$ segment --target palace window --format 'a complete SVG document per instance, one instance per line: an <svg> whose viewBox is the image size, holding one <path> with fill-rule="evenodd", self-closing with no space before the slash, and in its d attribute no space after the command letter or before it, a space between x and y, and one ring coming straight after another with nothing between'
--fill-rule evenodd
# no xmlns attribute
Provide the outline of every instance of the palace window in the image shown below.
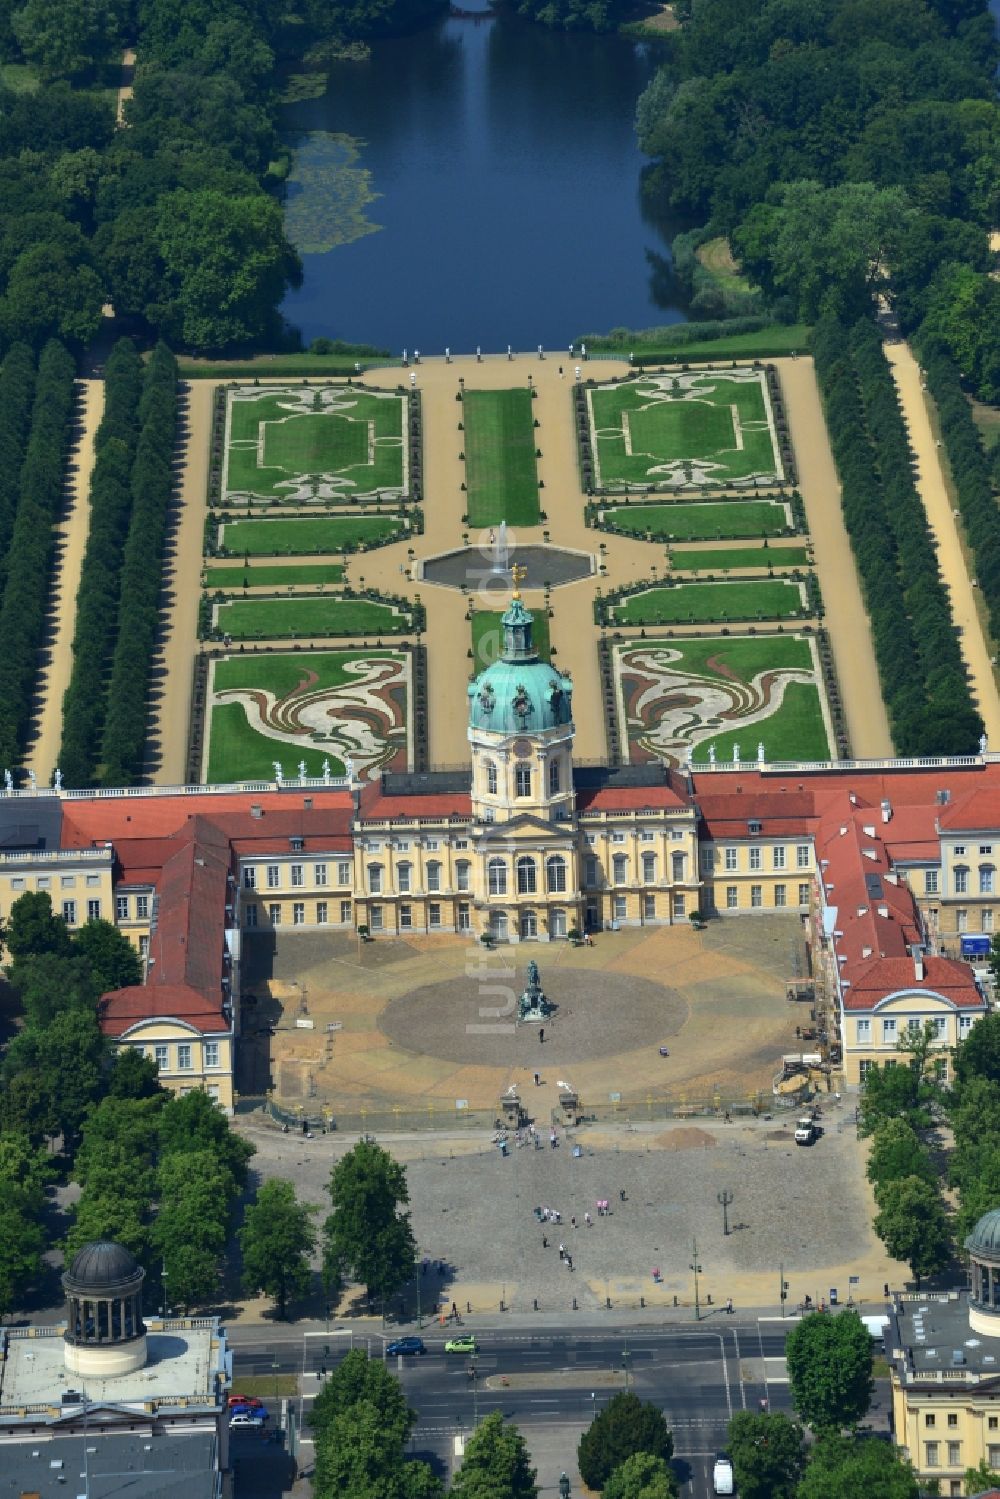
<svg viewBox="0 0 1000 1499"><path fill-rule="evenodd" d="M993 866L980 866L979 873L979 894L992 894L994 891L995 877L995 871Z"/></svg>
<svg viewBox="0 0 1000 1499"><path fill-rule="evenodd" d="M490 896L501 896L507 894L507 868L503 859L495 858L488 862L488 888Z"/></svg>
<svg viewBox="0 0 1000 1499"><path fill-rule="evenodd" d="M305 906L303 902L295 902L292 907L293 925L301 925L305 924Z"/></svg>
<svg viewBox="0 0 1000 1499"><path fill-rule="evenodd" d="M672 882L679 883L684 881L686 877L686 872L685 868L686 856L682 853L673 853L671 856L672 874Z"/></svg>
<svg viewBox="0 0 1000 1499"><path fill-rule="evenodd" d="M324 925L328 923L328 905L327 901L317 902L316 911L316 920L318 925Z"/></svg>
<svg viewBox="0 0 1000 1499"><path fill-rule="evenodd" d="M149 911L149 897L146 895L138 895L136 898L136 917L139 921L148 919Z"/></svg>
<svg viewBox="0 0 1000 1499"><path fill-rule="evenodd" d="M954 869L954 889L956 894L964 894L968 893L968 877L969 873L968 868L959 866Z"/></svg>
<svg viewBox="0 0 1000 1499"><path fill-rule="evenodd" d="M206 1068L217 1068L220 1064L219 1042L205 1042L204 1051L204 1061Z"/></svg>
<svg viewBox="0 0 1000 1499"><path fill-rule="evenodd" d="M280 870L279 865L267 865L267 884L268 888L277 888L280 884Z"/></svg>
<svg viewBox="0 0 1000 1499"><path fill-rule="evenodd" d="M643 881L648 884L656 881L656 857L654 853L648 852L643 852L642 858Z"/></svg>
<svg viewBox="0 0 1000 1499"><path fill-rule="evenodd" d="M796 849L796 862L797 868L802 869L808 868L810 863L810 850L809 845L798 845Z"/></svg>
<svg viewBox="0 0 1000 1499"><path fill-rule="evenodd" d="M368 888L371 893L382 893L383 866L380 864L370 864L368 867Z"/></svg>
<svg viewBox="0 0 1000 1499"><path fill-rule="evenodd" d="M324 862L314 865L314 884L318 887L323 887L327 885L327 866Z"/></svg>
<svg viewBox="0 0 1000 1499"><path fill-rule="evenodd" d="M291 883L293 887L301 887L304 883L304 867L300 864L291 864Z"/></svg>
<svg viewBox="0 0 1000 1499"><path fill-rule="evenodd" d="M566 864L562 856L553 855L546 861L546 878L548 891L554 893L565 892L567 887L566 878Z"/></svg>
<svg viewBox="0 0 1000 1499"><path fill-rule="evenodd" d="M536 882L537 878L535 861L531 857L523 856L518 858L516 863L517 877L517 889L519 894L536 893Z"/></svg>
<svg viewBox="0 0 1000 1499"><path fill-rule="evenodd" d="M759 871L762 867L762 849L758 846L750 847L749 854L749 868L753 871Z"/></svg>
<svg viewBox="0 0 1000 1499"><path fill-rule="evenodd" d="M787 888L785 884L775 884L774 889L774 903L775 907L785 907L787 903Z"/></svg>
<svg viewBox="0 0 1000 1499"><path fill-rule="evenodd" d="M531 796L531 765L520 763L515 766L515 789L517 798L527 798Z"/></svg>
<svg viewBox="0 0 1000 1499"><path fill-rule="evenodd" d="M427 864L426 869L427 890L430 892L439 892L441 889L441 871L442 867L440 861L432 861Z"/></svg>
<svg viewBox="0 0 1000 1499"><path fill-rule="evenodd" d="M471 887L471 864L467 861L463 860L458 862L455 867L456 881L456 886L459 891L468 891Z"/></svg>
<svg viewBox="0 0 1000 1499"><path fill-rule="evenodd" d="M408 893L411 889L411 878L412 866L407 861L396 865L397 888L402 893Z"/></svg>
<svg viewBox="0 0 1000 1499"><path fill-rule="evenodd" d="M724 857L725 861L724 866L726 871L733 872L738 869L738 849L733 846L727 846L724 850Z"/></svg>
<svg viewBox="0 0 1000 1499"><path fill-rule="evenodd" d="M613 856L613 879L615 884L618 885L626 883L627 877L627 856L623 853L618 853Z"/></svg>
<svg viewBox="0 0 1000 1499"><path fill-rule="evenodd" d="M487 794L496 795L498 790L498 776L496 763L492 761L486 761Z"/></svg>

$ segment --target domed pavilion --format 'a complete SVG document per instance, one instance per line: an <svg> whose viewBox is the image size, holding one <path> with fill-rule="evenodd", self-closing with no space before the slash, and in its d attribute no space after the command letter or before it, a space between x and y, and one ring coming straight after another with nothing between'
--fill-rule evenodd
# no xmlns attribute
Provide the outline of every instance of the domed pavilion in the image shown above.
<svg viewBox="0 0 1000 1499"><path fill-rule="evenodd" d="M61 1279L67 1299L67 1325L65 1335L65 1365L73 1373L108 1378L131 1373L146 1364L146 1330L142 1316L142 1289L145 1272L130 1251L113 1241L103 1240L85 1245L76 1255Z"/></svg>

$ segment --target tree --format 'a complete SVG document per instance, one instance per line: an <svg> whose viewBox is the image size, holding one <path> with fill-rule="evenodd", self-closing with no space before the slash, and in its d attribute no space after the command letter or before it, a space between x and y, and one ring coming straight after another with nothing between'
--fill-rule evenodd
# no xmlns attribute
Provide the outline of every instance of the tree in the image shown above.
<svg viewBox="0 0 1000 1499"><path fill-rule="evenodd" d="M133 1047L125 1047L116 1052L109 1079L109 1096L114 1099L140 1101L160 1096L166 1102L166 1094L159 1081L158 1068L156 1062Z"/></svg>
<svg viewBox="0 0 1000 1499"><path fill-rule="evenodd" d="M805 1465L805 1447L802 1428L784 1413L759 1413L741 1410L730 1420L728 1432L728 1449L732 1460L737 1489L743 1499L795 1499L797 1486Z"/></svg>
<svg viewBox="0 0 1000 1499"><path fill-rule="evenodd" d="M41 1268L42 1255L46 1247L45 1235L34 1213L5 1182L0 1181L0 1318L16 1308L24 1292L33 1284L37 1284Z"/></svg>
<svg viewBox="0 0 1000 1499"><path fill-rule="evenodd" d="M34 1107L37 1111L33 1119L22 1121L32 1134L62 1135L68 1151L72 1152L86 1116L104 1090L107 1047L93 1014L80 1008L57 1014L47 1028L39 1032L23 1030L9 1046L3 1068L3 1082L9 1087L23 1074L32 1074L35 1080Z"/></svg>
<svg viewBox="0 0 1000 1499"><path fill-rule="evenodd" d="M40 0L27 0L23 7L14 12L11 25L22 51L46 79L75 77L86 72L118 43L124 8L103 0Z"/></svg>
<svg viewBox="0 0 1000 1499"><path fill-rule="evenodd" d="M837 1315L818 1313L805 1317L791 1333L786 1344L786 1358L794 1407L800 1416L818 1432L857 1426L867 1412L872 1391L872 1339L856 1313L845 1312Z"/></svg>
<svg viewBox="0 0 1000 1499"><path fill-rule="evenodd" d="M1000 1487L1000 1474L989 1467L984 1458L977 1467L967 1469L964 1476L963 1489L968 1496L984 1493L991 1489Z"/></svg>
<svg viewBox="0 0 1000 1499"><path fill-rule="evenodd" d="M647 1453L636 1453L613 1471L603 1490L603 1499L676 1499L679 1492L677 1479L666 1461Z"/></svg>
<svg viewBox="0 0 1000 1499"><path fill-rule="evenodd" d="M382 1361L369 1359L363 1350L354 1348L336 1366L313 1403L310 1415L311 1424L317 1432L325 1431L336 1417L363 1403L375 1408L385 1440L398 1444L401 1450L410 1436L416 1421L416 1412L407 1405L400 1383L388 1370Z"/></svg>
<svg viewBox="0 0 1000 1499"><path fill-rule="evenodd" d="M164 1107L160 1124L160 1150L164 1157L177 1153L208 1152L230 1172L236 1185L241 1189L247 1185L247 1164L255 1153L255 1147L234 1133L221 1109L200 1089L187 1094L171 1097Z"/></svg>
<svg viewBox="0 0 1000 1499"><path fill-rule="evenodd" d="M333 1213L325 1220L326 1260L365 1285L369 1300L377 1296L384 1301L407 1284L414 1274L416 1251L408 1213L398 1212L398 1207L409 1203L405 1169L376 1144L362 1140L333 1167L329 1187Z"/></svg>
<svg viewBox="0 0 1000 1499"><path fill-rule="evenodd" d="M501 1412L495 1410L487 1416L468 1440L461 1466L452 1482L450 1494L458 1499L536 1499L538 1488L536 1482L537 1470L532 1468L524 1438L515 1425L505 1423ZM625 1495L624 1491L618 1499L639 1499L638 1493ZM669 1496L655 1496L655 1499L669 1499Z"/></svg>
<svg viewBox="0 0 1000 1499"><path fill-rule="evenodd" d="M799 1487L797 1499L873 1499L918 1499L919 1489L912 1465L888 1442L871 1437L860 1439L827 1434L814 1446L805 1475Z"/></svg>
<svg viewBox="0 0 1000 1499"><path fill-rule="evenodd" d="M45 952L21 958L13 964L10 973L10 983L17 992L25 1017L27 1027L36 1031L44 1030L59 1013L72 1009L94 1010L97 996L89 966L83 958L73 955L68 956L52 952Z"/></svg>
<svg viewBox="0 0 1000 1499"><path fill-rule="evenodd" d="M646 1453L668 1462L673 1453L673 1439L662 1413L657 1405L641 1401L632 1391L619 1393L600 1411L582 1437L578 1446L578 1465L581 1476L589 1488L602 1489L613 1471L636 1453Z"/></svg>
<svg viewBox="0 0 1000 1499"><path fill-rule="evenodd" d="M178 313L178 335L186 347L201 353L261 340L275 332L275 308L288 284L299 277L297 257L284 237L281 204L268 196L230 197L216 191L177 191L162 198L157 223L157 247Z"/></svg>
<svg viewBox="0 0 1000 1499"><path fill-rule="evenodd" d="M405 1461L401 1444L386 1439L377 1408L366 1400L334 1416L317 1437L313 1490L314 1499L441 1499L444 1489L425 1462Z"/></svg>
<svg viewBox="0 0 1000 1499"><path fill-rule="evenodd" d="M273 1179L263 1184L254 1203L247 1208L245 1223L239 1234L243 1263L243 1278L246 1289L252 1293L263 1291L277 1301L278 1316L284 1318L289 1297L307 1293L312 1279L309 1258L315 1246L316 1235L310 1217L317 1209L297 1202L291 1182Z"/></svg>
<svg viewBox="0 0 1000 1499"><path fill-rule="evenodd" d="M867 1177L876 1187L876 1193L881 1185L908 1176L915 1176L929 1182L935 1181L935 1172L926 1149L922 1145L908 1120L898 1118L882 1121L874 1131L867 1167Z"/></svg>
<svg viewBox="0 0 1000 1499"><path fill-rule="evenodd" d="M26 891L12 904L5 932L6 947L13 959L50 953L66 956L70 954L71 940L65 921L53 914L51 899L48 893Z"/></svg>
<svg viewBox="0 0 1000 1499"><path fill-rule="evenodd" d="M98 995L103 995L118 989L141 984L143 976L142 963L136 950L125 936L110 922L103 920L90 920L80 929L73 940L73 950L83 955L90 965Z"/></svg>
<svg viewBox="0 0 1000 1499"><path fill-rule="evenodd" d="M1000 1013L995 1011L982 1016L956 1048L954 1054L956 1084L960 1094L963 1087L977 1078L1000 1084ZM992 950L997 938L991 944L991 967L993 954ZM12 919L17 906L16 902L11 913Z"/></svg>
<svg viewBox="0 0 1000 1499"><path fill-rule="evenodd" d="M919 1288L921 1279L942 1269L948 1264L951 1252L950 1235L947 1214L937 1186L920 1176L912 1175L884 1183L876 1194L881 1209L874 1220L874 1227L891 1257L908 1262Z"/></svg>
<svg viewBox="0 0 1000 1499"><path fill-rule="evenodd" d="M0 305L0 319L8 337L38 344L47 338L60 337L74 344L84 345L91 341L101 327L105 292L101 279L85 258L72 256L64 251L42 244L26 250L18 257L9 275L5 295Z"/></svg>

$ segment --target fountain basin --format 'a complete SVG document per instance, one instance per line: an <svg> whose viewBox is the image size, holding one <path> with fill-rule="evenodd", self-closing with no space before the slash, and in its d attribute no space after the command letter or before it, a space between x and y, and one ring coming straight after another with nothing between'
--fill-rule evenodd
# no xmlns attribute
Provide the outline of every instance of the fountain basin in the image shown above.
<svg viewBox="0 0 1000 1499"><path fill-rule="evenodd" d="M441 586L467 590L472 594L495 593L498 601L510 595L511 586L509 570L497 570L493 551L471 546L421 559L417 563L417 575L420 581ZM527 576L522 585L525 592L540 590L547 584L554 588L585 579L596 573L597 566L594 554L545 544L510 545L509 561L527 569Z"/></svg>

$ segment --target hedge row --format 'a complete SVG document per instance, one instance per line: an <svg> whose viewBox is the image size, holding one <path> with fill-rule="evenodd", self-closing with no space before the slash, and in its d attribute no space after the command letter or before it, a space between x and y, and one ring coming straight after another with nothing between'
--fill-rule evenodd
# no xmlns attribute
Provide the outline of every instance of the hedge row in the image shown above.
<svg viewBox="0 0 1000 1499"><path fill-rule="evenodd" d="M6 575L7 552L12 538L18 500L20 477L27 444L35 385L35 362L32 350L26 344L16 344L10 350L0 367L0 583Z"/></svg>
<svg viewBox="0 0 1000 1499"><path fill-rule="evenodd" d="M73 358L55 339L46 344L40 357L32 409L30 435L20 477L20 493L8 556L7 576L0 610L0 767L15 769L22 761L37 678L38 653L43 643L50 592L50 577L54 548L53 525L59 512L72 425L75 368Z"/></svg>
<svg viewBox="0 0 1000 1499"><path fill-rule="evenodd" d="M988 610L990 632L995 642L1000 642L1000 514L991 484L990 467L967 399L962 388L960 371L941 340L927 338L920 342L919 350L928 388L937 405L941 431L953 478L967 543L974 555L977 581Z"/></svg>
<svg viewBox="0 0 1000 1499"><path fill-rule="evenodd" d="M971 701L964 668L921 501L913 483L912 461L894 387L875 324L864 319L852 330L830 316L815 326L812 347L824 398L828 426L842 486L842 506L870 618L875 656L897 751L901 756L974 753L983 724Z"/></svg>
<svg viewBox="0 0 1000 1499"><path fill-rule="evenodd" d="M167 513L173 485L172 463L177 421L177 366L171 351L161 343L156 346L146 370L139 407L140 430L132 473L132 513L124 549L116 641L109 684L102 750L102 785L114 787L135 784L142 772L152 665L157 634Z"/></svg>
<svg viewBox="0 0 1000 1499"><path fill-rule="evenodd" d="M139 404L143 384L142 363L130 339L118 341L105 365L105 410L95 438L95 458L90 487L90 525L77 600L72 672L63 703L62 743L58 760L67 784L76 788L94 784L107 699L107 679L112 656L125 542L132 510L131 476L139 432Z"/></svg>

